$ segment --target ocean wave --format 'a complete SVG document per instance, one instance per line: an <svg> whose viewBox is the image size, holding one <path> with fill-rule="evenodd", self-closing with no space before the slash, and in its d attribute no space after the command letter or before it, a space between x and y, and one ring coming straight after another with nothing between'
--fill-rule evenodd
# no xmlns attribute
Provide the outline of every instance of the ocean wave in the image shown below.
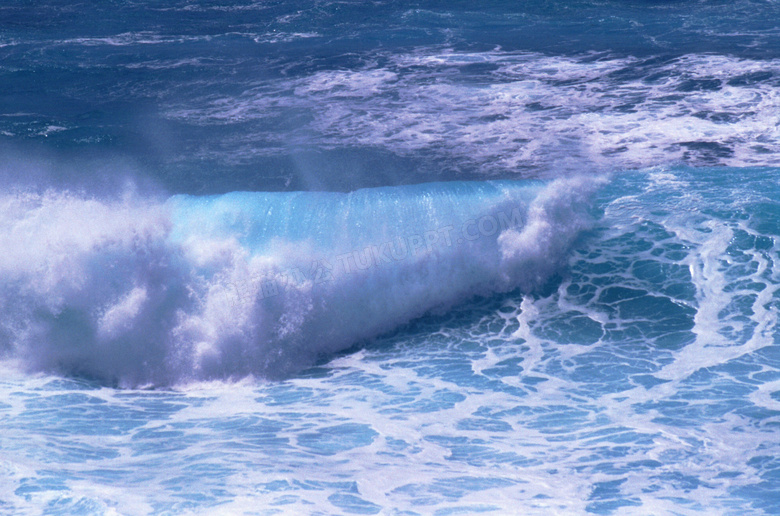
<svg viewBox="0 0 780 516"><path fill-rule="evenodd" d="M6 251L0 259L2 321L0 340L6 356L20 360L27 369L79 375L122 386L167 385L198 380L284 376L314 363L318 358L347 348L434 310L443 310L476 295L537 287L565 262L567 249L588 223L588 197L601 180L574 178L547 183L507 182L458 182L360 190L346 194L322 192L274 193L240 192L208 197L177 195L163 202L129 196L119 200L102 200L60 191L3 195L0 242Z"/></svg>

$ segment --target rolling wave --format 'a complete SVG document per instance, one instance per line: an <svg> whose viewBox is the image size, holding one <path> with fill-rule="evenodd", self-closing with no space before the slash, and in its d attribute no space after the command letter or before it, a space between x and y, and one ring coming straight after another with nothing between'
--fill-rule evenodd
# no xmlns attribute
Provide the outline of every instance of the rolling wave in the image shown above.
<svg viewBox="0 0 780 516"><path fill-rule="evenodd" d="M276 378L304 368L320 358L392 329L432 310L441 310L474 296L536 287L559 268L571 243L588 224L588 197L601 180L580 178L548 182L457 182L358 190L350 193L305 192L291 193L238 192L208 197L178 195L161 202L133 197L105 201L60 191L41 194L8 194L2 198L0 241L7 251L0 259L0 304L5 315L0 336L6 353L32 370L81 375L124 386L175 384L188 381L256 376Z"/></svg>

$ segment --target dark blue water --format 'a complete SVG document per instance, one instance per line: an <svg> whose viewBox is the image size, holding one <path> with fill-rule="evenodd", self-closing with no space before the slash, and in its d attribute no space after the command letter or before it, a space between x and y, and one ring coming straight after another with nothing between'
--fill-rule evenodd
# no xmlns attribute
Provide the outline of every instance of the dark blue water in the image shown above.
<svg viewBox="0 0 780 516"><path fill-rule="evenodd" d="M174 192L210 193L237 190L349 189L424 181L479 178L485 167L501 177L556 175L558 159L591 151L611 168L655 165L675 160L698 164L733 164L736 153L773 153L776 133L767 101L776 87L780 36L774 22L780 9L775 2L492 2L476 7L466 2L311 2L207 2L13 3L2 8L0 133L7 153L38 156L70 181L83 181L88 169L112 167L118 161ZM624 135L625 141L588 141L594 124L586 115L607 119L595 132L609 140L624 125L646 124L671 117L704 126L690 134L645 134L649 127ZM647 141L658 149L642 156L630 145ZM493 168L493 162L521 154L522 160ZM532 142L548 136L555 138L536 153ZM480 146L482 156L469 156L463 145ZM499 141L509 132L528 142ZM589 156L579 156L574 167L589 166ZM735 99L731 90L760 98ZM515 100L505 106L498 90ZM776 163L767 155L749 161ZM539 84L533 95L522 86Z"/></svg>
<svg viewBox="0 0 780 516"><path fill-rule="evenodd" d="M773 1L701 2L247 2L228 1L9 2L0 7L0 471L0 514L551 514L779 514L780 411L780 28L780 4Z"/></svg>

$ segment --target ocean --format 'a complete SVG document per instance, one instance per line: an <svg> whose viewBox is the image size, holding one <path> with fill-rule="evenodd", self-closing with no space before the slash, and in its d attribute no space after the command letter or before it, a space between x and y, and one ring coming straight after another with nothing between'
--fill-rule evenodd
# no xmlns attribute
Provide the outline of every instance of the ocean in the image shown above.
<svg viewBox="0 0 780 516"><path fill-rule="evenodd" d="M253 514L262 515L656 514L780 514L780 4L775 0L530 0L518 2L303 0L8 0L0 9L0 515L107 515Z"/></svg>

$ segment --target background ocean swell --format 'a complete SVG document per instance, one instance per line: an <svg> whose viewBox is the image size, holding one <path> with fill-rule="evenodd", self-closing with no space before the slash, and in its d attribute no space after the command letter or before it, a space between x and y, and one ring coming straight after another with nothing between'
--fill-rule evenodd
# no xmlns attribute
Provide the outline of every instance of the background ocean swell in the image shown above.
<svg viewBox="0 0 780 516"><path fill-rule="evenodd" d="M116 3L83 17L77 7L56 3L2 6L5 23L0 38L0 70L6 107L0 114L0 140L7 145L3 156L23 155L8 173L23 181L32 156L52 171L47 184L79 185L88 169L116 170L119 163L176 193L223 193L236 190L340 190L457 179L556 177L565 172L614 171L680 163L696 166L777 166L778 134L778 30L772 23L780 8L775 2L745 1L686 4L657 2L528 2L522 5L492 1L476 9L466 3L408 2L317 2L315 6L293 2ZM89 182L106 182L105 174L89 174Z"/></svg>

